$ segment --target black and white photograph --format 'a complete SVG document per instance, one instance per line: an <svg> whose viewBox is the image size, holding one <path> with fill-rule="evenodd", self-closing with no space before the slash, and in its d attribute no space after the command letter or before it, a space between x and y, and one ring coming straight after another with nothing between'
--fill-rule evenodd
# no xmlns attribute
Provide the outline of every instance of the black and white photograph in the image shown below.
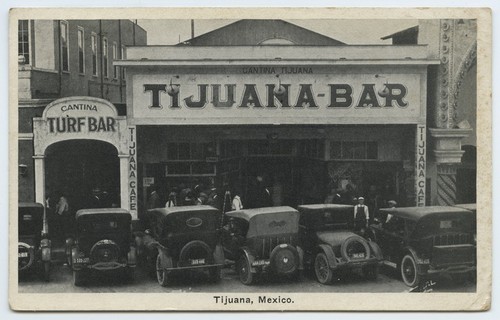
<svg viewBox="0 0 500 320"><path fill-rule="evenodd" d="M490 131L491 96L491 18L489 9L399 10L381 20L380 10L358 9L341 13L318 8L313 12L303 9L275 9L275 13L263 14L257 9L240 9L236 15L224 9L209 9L148 12L152 10L16 9L10 13L10 202L10 305L15 310L420 310L483 310L489 308L491 287L491 142ZM160 298L144 304L119 296L145 298L150 294ZM395 305L376 294L393 294ZM53 298L64 296L68 298L59 306ZM196 298L200 306L185 304ZM370 302L355 299L370 295ZM327 301L339 296L338 305Z"/></svg>

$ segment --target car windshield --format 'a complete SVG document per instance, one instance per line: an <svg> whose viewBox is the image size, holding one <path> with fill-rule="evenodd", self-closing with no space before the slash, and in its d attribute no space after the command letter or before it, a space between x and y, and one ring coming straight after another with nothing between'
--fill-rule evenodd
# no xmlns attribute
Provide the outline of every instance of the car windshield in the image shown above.
<svg viewBox="0 0 500 320"><path fill-rule="evenodd" d="M473 225L473 221L471 216L466 216L458 215L456 216L448 215L446 216L438 217L434 218L434 217L422 219L416 225L414 229L413 236L416 237L423 237L438 234L447 233L472 232Z"/></svg>
<svg viewBox="0 0 500 320"><path fill-rule="evenodd" d="M34 235L40 233L42 229L43 223L43 210L39 210L38 208L30 209L26 209L24 208L19 210L19 227L18 225L20 235Z"/></svg>
<svg viewBox="0 0 500 320"><path fill-rule="evenodd" d="M161 233L167 233L171 232L176 233L203 232L214 232L220 225L220 221L221 215L216 211L194 211L192 212L184 212L172 213L165 217L161 217L161 229L163 229Z"/></svg>
<svg viewBox="0 0 500 320"><path fill-rule="evenodd" d="M247 236L249 238L257 236L263 236L296 233L298 232L298 212L279 212L275 213L265 214L260 214L255 216L251 218L249 222L249 226Z"/></svg>
<svg viewBox="0 0 500 320"><path fill-rule="evenodd" d="M127 219L105 218L99 217L99 219L86 219L86 221L82 221L78 224L78 228L79 232L88 233L96 233L111 232L115 232L119 230L128 230L129 226Z"/></svg>

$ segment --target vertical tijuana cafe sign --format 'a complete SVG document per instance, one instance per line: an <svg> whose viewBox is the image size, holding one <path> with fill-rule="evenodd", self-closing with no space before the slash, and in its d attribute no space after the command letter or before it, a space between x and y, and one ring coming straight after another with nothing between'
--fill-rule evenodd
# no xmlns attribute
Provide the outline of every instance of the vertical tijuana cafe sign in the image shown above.
<svg viewBox="0 0 500 320"><path fill-rule="evenodd" d="M129 205L128 209L133 216L137 217L137 155L136 151L137 147L136 142L136 126L128 126L128 142L128 170L129 173L128 178L128 185L129 189L128 191Z"/></svg>
<svg viewBox="0 0 500 320"><path fill-rule="evenodd" d="M419 207L425 206L426 198L425 200L426 192L426 125L417 125L416 140L416 201L416 205Z"/></svg>

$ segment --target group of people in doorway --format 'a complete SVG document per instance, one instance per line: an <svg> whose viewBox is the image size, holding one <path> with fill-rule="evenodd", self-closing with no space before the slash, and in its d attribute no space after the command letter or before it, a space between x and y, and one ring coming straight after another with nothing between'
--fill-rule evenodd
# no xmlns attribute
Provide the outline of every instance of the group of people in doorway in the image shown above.
<svg viewBox="0 0 500 320"><path fill-rule="evenodd" d="M75 216L76 211L80 209L102 208L117 207L116 201L112 201L112 197L105 191L96 186L89 192L82 203L76 204L71 194L64 191L59 191L53 192L47 191L47 196L45 201L45 205L47 212L49 231L53 239L58 239L63 240L74 234Z"/></svg>
<svg viewBox="0 0 500 320"><path fill-rule="evenodd" d="M147 208L150 209L164 207L170 207L194 205L211 205L225 212L233 210L241 210L247 208L253 208L268 207L273 205L272 194L269 187L265 186L264 177L258 174L248 187L245 200L243 200L243 196L240 186L233 187L226 184L221 190L213 186L206 188L201 184L197 184L192 188L184 186L173 188L169 191L167 197L162 197L156 186L151 186L148 198Z"/></svg>

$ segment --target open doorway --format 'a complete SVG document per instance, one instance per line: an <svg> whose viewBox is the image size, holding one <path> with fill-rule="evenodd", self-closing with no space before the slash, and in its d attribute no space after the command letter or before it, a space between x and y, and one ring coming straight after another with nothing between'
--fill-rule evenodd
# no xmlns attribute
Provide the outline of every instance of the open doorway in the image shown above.
<svg viewBox="0 0 500 320"><path fill-rule="evenodd" d="M120 166L116 148L112 145L108 143L96 140L69 140L56 143L48 147L45 154L45 170L46 196L52 198L57 197L64 192L69 204L73 215L77 210L89 207L89 198L93 191L98 191L102 198L102 207L120 206Z"/></svg>

